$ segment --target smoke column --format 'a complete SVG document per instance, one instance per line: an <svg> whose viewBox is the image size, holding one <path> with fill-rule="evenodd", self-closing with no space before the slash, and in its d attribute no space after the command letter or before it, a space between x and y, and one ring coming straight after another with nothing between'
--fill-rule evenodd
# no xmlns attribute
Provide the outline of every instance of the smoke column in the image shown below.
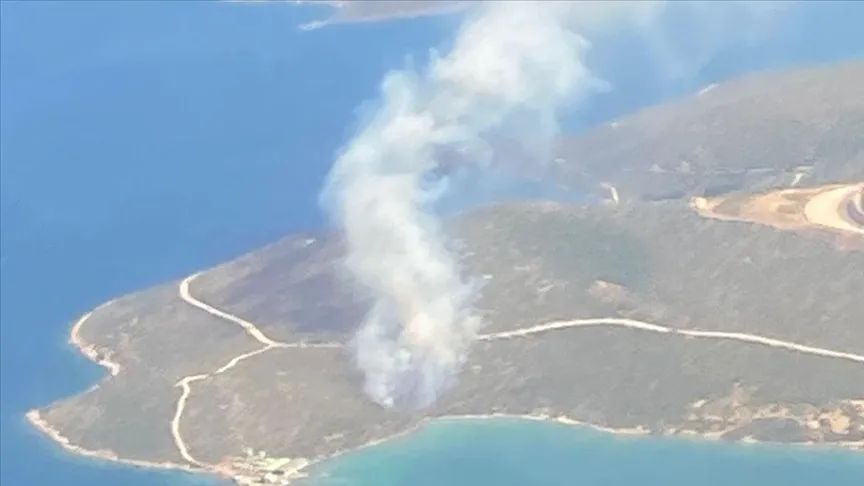
<svg viewBox="0 0 864 486"><path fill-rule="evenodd" d="M458 372L481 321L472 311L474 285L463 278L440 224L428 209L443 189L423 177L436 168L440 153L455 150L464 158L484 165L492 157L487 137L504 133L518 135L530 148L539 149L557 132L557 109L592 82L581 61L587 46L586 41L568 30L560 15L561 6L555 2L502 2L480 4L457 34L452 50L444 56L434 56L422 73L409 70L390 72L382 82L379 108L342 151L331 172L323 198L332 217L344 233L347 249L344 265L360 289L372 296L373 304L354 340L357 364L366 376L365 388L370 397L383 406L425 406L432 403Z"/></svg>
<svg viewBox="0 0 864 486"><path fill-rule="evenodd" d="M651 25L664 2L531 2L505 1L479 3L456 34L451 51L442 56L433 55L425 69L390 72L382 82L379 104L334 162L321 202L344 235L347 252L343 264L357 288L374 302L354 339L356 363L365 376L365 390L371 398L383 406L427 407L452 383L482 322L472 310L475 285L463 277L439 222L429 209L445 188L429 179L444 154L460 153L460 158L483 166L490 163L492 154L490 139L502 136L519 143L539 161L558 130L557 120L562 108L603 84L592 77L583 62L589 43L574 31L591 32L612 25L644 29Z"/></svg>

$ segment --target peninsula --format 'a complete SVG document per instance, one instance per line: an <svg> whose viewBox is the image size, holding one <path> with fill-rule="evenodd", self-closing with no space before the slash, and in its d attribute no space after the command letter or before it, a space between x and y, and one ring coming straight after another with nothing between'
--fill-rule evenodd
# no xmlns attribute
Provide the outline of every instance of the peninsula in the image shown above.
<svg viewBox="0 0 864 486"><path fill-rule="evenodd" d="M864 450L864 114L864 62L852 63L753 75L641 112L580 136L561 139L549 177L568 188L598 194L606 203L584 206L541 200L510 202L476 209L449 220L449 232L459 240L465 271L484 281L478 306L486 322L456 385L433 407L424 411L385 410L364 397L361 377L352 365L349 342L367 303L341 284L337 274L342 245L338 235L323 232L294 235L209 270L107 302L75 321L69 342L109 372L91 389L30 412L27 418L64 447L77 453L148 467L179 468L231 477L239 484L288 484L314 462L407 433L433 418L514 416L589 426L617 433L822 445Z"/></svg>

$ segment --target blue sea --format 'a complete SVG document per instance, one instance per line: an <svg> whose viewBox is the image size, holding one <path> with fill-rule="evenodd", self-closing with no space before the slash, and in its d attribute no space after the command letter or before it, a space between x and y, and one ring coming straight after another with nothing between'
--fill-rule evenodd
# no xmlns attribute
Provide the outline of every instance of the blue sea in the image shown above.
<svg viewBox="0 0 864 486"><path fill-rule="evenodd" d="M325 8L197 2L5 2L0 3L0 199L0 299L0 485L5 486L138 486L215 484L212 479L132 469L69 456L26 425L24 412L82 390L100 378L102 371L67 346L69 326L80 314L110 298L179 277L253 249L294 231L320 227L325 223L317 205L317 192L337 149L354 127L357 104L374 96L383 72L424 58L429 47L442 44L456 24L451 17L297 31L296 25L327 15ZM337 459L313 470L320 484L397 486L556 485L614 486L634 483L664 485L864 485L864 456L765 446L738 446L651 439L631 440L550 424L503 422L440 422L413 436ZM864 56L858 22L864 10L851 1L802 16L760 48L728 48L702 63L687 80L669 80L653 74L637 48L624 38L596 48L592 61L618 89L597 98L567 121L573 130L587 127L638 107L753 68ZM503 184L486 196L519 195L519 185Z"/></svg>

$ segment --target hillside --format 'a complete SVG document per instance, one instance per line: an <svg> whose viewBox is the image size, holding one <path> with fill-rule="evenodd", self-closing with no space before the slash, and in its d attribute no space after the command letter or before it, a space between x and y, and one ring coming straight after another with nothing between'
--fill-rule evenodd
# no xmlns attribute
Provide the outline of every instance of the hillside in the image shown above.
<svg viewBox="0 0 864 486"><path fill-rule="evenodd" d="M660 199L719 194L732 191L788 185L798 171L806 174L808 185L864 179L864 90L860 89L864 74L864 61L851 61L844 64L757 73L707 88L691 96L649 108L593 130L581 136L563 139L558 150L559 161L552 176L561 184L576 188L585 187L604 194L598 182L609 182L617 188L623 199Z"/></svg>

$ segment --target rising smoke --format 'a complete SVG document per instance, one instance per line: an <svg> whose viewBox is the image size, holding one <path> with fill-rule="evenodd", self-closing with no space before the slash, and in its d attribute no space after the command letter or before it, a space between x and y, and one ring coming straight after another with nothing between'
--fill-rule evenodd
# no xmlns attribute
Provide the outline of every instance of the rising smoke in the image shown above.
<svg viewBox="0 0 864 486"><path fill-rule="evenodd" d="M603 3L540 1L536 2L501 1L478 4L457 33L451 50L443 56L433 54L425 69L390 72L382 82L379 106L341 153L331 172L321 200L344 234L347 250L344 266L360 290L372 298L373 304L354 340L356 363L365 376L365 392L382 406L427 406L452 383L482 322L472 309L476 285L464 278L440 224L430 209L444 188L425 177L439 164L442 153L460 153L460 158L483 166L493 160L490 139L503 136L519 142L524 150L541 158L558 132L558 116L574 101L602 85L583 64L589 44L580 34L624 18L636 27L649 24L663 2Z"/></svg>

